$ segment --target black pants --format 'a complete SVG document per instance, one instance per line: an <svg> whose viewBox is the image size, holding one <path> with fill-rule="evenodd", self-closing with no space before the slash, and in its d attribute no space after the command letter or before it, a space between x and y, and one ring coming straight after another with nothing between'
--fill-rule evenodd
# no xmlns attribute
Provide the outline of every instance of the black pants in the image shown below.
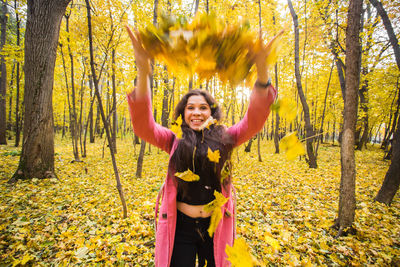
<svg viewBox="0 0 400 267"><path fill-rule="evenodd" d="M210 217L206 218L193 218L184 214L178 210L177 213L177 221L174 245L171 262L171 267L194 267L196 263L196 254L198 258L198 266L202 267L205 265L205 261L207 261L207 267L211 267L215 266L213 246L213 238L210 237L207 231L210 224Z"/></svg>

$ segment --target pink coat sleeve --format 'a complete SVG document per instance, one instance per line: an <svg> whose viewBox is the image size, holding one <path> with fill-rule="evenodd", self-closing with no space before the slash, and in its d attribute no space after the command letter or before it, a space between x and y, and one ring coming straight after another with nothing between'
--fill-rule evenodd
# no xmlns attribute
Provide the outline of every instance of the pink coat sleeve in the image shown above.
<svg viewBox="0 0 400 267"><path fill-rule="evenodd" d="M152 114L152 107L150 98L149 94L143 97L136 97L135 90L127 95L128 105L132 123L135 134L147 142L151 144L160 148L168 153L170 153L174 137L174 133L170 130L156 123Z"/></svg>
<svg viewBox="0 0 400 267"><path fill-rule="evenodd" d="M251 94L247 112L241 121L230 127L227 131L233 138L236 146L238 146L248 140L261 130L270 112L270 107L276 97L277 93L276 89L271 86L268 90L266 89L261 89L253 88Z"/></svg>

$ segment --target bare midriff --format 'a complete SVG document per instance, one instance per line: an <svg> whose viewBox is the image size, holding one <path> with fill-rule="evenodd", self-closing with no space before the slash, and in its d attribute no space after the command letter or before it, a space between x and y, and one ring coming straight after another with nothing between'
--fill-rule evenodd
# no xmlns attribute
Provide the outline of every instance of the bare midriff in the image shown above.
<svg viewBox="0 0 400 267"><path fill-rule="evenodd" d="M204 209L205 205L192 205L182 202L177 201L177 209L181 212L188 216L193 218L197 218L201 217L202 218L206 218L211 216L212 212L208 212L204 211Z"/></svg>

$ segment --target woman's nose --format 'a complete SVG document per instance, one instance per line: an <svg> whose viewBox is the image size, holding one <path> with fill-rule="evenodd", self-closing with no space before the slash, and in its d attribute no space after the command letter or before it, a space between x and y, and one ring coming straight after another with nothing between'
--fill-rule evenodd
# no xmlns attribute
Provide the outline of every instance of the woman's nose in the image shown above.
<svg viewBox="0 0 400 267"><path fill-rule="evenodd" d="M195 108L193 112L193 114L200 114L201 113L200 110L201 109Z"/></svg>

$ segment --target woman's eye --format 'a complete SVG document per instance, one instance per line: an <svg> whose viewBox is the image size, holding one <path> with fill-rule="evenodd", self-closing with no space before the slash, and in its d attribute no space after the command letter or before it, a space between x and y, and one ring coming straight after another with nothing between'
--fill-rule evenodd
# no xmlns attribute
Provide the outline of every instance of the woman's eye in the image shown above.
<svg viewBox="0 0 400 267"><path fill-rule="evenodd" d="M202 105L201 110L207 110L208 109L207 106L203 106Z"/></svg>

